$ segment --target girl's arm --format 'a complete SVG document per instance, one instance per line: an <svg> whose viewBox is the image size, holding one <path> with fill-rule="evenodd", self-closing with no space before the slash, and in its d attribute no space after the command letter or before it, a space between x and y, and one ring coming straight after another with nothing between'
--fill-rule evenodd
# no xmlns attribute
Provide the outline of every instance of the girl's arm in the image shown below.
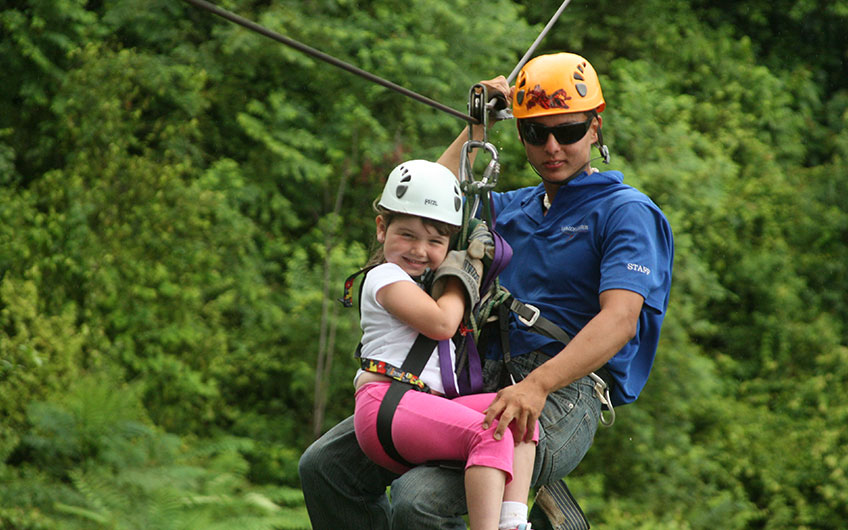
<svg viewBox="0 0 848 530"><path fill-rule="evenodd" d="M417 285L411 282L401 281L389 284L379 289L376 294L376 299L379 304L394 316L426 336L435 340L442 340L451 338L456 333L465 311L465 292L456 278L447 278L444 292L436 301Z"/></svg>

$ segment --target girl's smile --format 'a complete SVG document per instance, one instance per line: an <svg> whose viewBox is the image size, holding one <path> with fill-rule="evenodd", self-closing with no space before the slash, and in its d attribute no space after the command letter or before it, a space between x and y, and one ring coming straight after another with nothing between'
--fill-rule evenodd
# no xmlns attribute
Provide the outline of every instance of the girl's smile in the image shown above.
<svg viewBox="0 0 848 530"><path fill-rule="evenodd" d="M450 236L440 234L432 225L424 223L420 217L403 215L395 216L387 227L384 218L381 214L376 218L377 232L377 240L383 244L383 250L386 262L393 263L399 266L412 277L420 276L428 269L436 269L443 261L449 249Z"/></svg>

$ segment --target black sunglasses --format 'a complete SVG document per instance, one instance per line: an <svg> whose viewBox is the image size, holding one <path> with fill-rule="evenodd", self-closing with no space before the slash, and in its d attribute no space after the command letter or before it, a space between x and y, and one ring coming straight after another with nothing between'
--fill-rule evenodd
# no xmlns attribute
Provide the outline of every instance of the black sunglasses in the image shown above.
<svg viewBox="0 0 848 530"><path fill-rule="evenodd" d="M562 145L572 144L582 139L588 130L594 118L594 115L583 122L579 122L565 123L551 127L547 127L539 123L524 119L519 121L519 128L522 138L531 145L540 146L546 143L550 134L553 134L558 143Z"/></svg>

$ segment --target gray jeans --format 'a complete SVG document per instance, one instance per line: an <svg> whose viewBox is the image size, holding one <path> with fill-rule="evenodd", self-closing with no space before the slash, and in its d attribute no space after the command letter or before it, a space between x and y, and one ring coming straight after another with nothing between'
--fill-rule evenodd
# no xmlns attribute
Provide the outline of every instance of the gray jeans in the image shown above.
<svg viewBox="0 0 848 530"><path fill-rule="evenodd" d="M360 450L354 434L353 419L349 417L338 424L310 446L300 458L299 469L304 496L312 525L315 530L360 529L386 530L427 529L466 530L461 516L467 512L462 471L431 466L419 466L400 476L393 474L371 462ZM540 417L540 439L537 448L533 477L534 486L546 484L564 477L578 465L591 445L600 419L601 405L594 393L592 379L585 377L550 395ZM512 359L520 374L527 374L549 358L543 353L532 353ZM503 381L502 363L487 362L484 369L487 382ZM391 503L386 494L386 486L391 486Z"/></svg>

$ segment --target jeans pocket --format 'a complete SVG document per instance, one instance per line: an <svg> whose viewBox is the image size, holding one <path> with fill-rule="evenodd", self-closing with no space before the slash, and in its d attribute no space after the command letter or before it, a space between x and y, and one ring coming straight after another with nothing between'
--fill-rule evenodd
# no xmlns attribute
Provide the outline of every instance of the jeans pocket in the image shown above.
<svg viewBox="0 0 848 530"><path fill-rule="evenodd" d="M572 471L580 462L592 444L597 427L600 410L600 403L591 392L591 384L587 382L589 378L584 378L551 394L540 418L540 441L537 450L536 468L534 472L534 483L543 484L562 478Z"/></svg>

